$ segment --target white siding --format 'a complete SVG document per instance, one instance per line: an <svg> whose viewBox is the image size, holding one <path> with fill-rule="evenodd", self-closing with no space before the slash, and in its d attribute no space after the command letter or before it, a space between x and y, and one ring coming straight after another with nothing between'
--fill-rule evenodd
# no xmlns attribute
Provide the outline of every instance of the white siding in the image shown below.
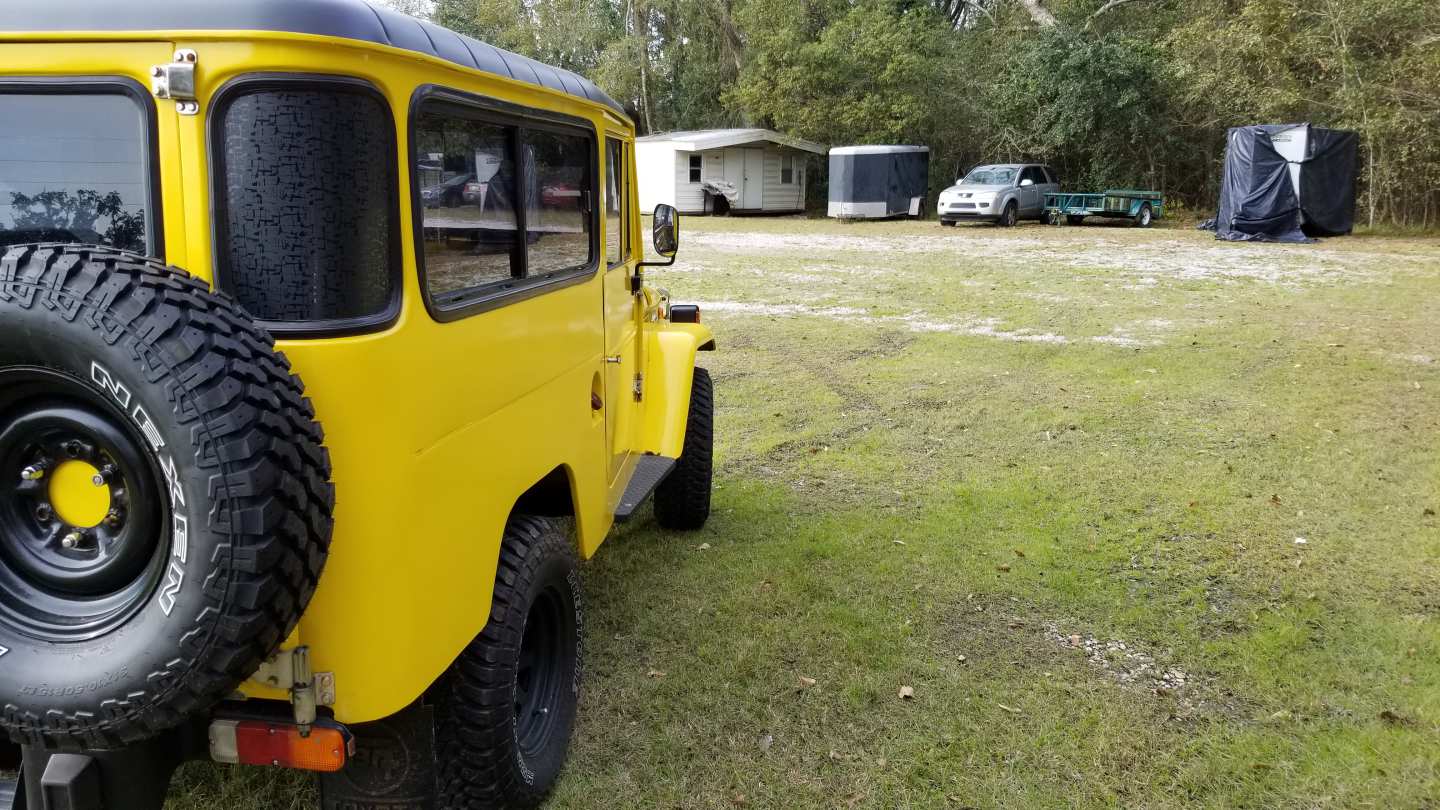
<svg viewBox="0 0 1440 810"><path fill-rule="evenodd" d="M675 152L674 147L668 144L638 142L636 146L636 163L639 203L642 213L650 213L658 203L675 205L675 194L674 175L672 169Z"/></svg>
<svg viewBox="0 0 1440 810"><path fill-rule="evenodd" d="M766 150L765 159L763 200L762 210L769 212L803 211L805 203L804 190L805 161L803 152L770 148ZM782 184L781 159L786 153L792 157L794 169L793 183Z"/></svg>

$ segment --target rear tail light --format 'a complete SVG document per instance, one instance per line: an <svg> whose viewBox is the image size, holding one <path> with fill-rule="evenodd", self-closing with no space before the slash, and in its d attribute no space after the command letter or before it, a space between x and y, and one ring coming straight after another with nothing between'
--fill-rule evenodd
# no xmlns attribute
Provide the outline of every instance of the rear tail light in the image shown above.
<svg viewBox="0 0 1440 810"><path fill-rule="evenodd" d="M280 767L321 772L335 772L341 770L354 750L353 739L346 729L337 725L312 725L307 735L302 735L300 727L292 723L252 720L214 720L209 729L210 754L213 760L223 763Z"/></svg>

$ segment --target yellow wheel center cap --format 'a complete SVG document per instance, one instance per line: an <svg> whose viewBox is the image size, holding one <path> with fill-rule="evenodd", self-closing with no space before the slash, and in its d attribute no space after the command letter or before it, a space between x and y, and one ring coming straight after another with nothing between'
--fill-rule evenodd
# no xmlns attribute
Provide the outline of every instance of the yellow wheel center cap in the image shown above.
<svg viewBox="0 0 1440 810"><path fill-rule="evenodd" d="M100 471L87 462L72 460L60 464L51 475L48 492L52 507L59 518L70 525L79 528L91 528L101 523L108 515L111 505L110 487L104 484L96 485L95 480Z"/></svg>

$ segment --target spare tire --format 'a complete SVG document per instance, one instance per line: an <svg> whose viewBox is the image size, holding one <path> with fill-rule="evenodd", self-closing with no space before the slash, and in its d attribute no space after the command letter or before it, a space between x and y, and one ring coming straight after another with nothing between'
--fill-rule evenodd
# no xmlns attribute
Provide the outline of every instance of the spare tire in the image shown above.
<svg viewBox="0 0 1440 810"><path fill-rule="evenodd" d="M7 248L0 260L0 685L1 725L16 742L62 750L115 748L150 737L210 708L233 691L292 630L318 582L331 535L334 495L322 432L299 380L268 336L234 302L181 271L130 253L89 246L26 245Z"/></svg>

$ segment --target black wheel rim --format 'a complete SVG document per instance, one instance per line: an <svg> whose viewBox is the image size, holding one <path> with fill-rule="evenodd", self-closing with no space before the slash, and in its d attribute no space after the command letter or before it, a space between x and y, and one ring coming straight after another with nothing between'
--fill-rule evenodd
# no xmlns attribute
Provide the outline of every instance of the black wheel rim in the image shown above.
<svg viewBox="0 0 1440 810"><path fill-rule="evenodd" d="M568 652L573 643L573 635L566 620L568 601L560 586L552 585L543 590L533 602L526 620L517 667L514 695L515 735L522 756L532 759L548 748L561 721L562 702L565 698Z"/></svg>
<svg viewBox="0 0 1440 810"><path fill-rule="evenodd" d="M146 602L160 579L169 543L168 515L161 475L131 418L82 382L47 368L0 368L0 624L49 642L90 639L116 628ZM68 463L82 463L97 474L92 486L108 491L108 507L96 523L76 522L54 502L51 480Z"/></svg>

